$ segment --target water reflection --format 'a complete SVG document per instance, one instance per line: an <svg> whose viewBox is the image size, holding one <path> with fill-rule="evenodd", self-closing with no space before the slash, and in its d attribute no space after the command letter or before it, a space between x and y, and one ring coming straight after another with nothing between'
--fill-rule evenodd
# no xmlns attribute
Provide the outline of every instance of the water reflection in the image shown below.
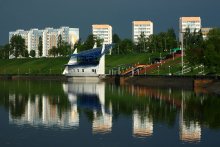
<svg viewBox="0 0 220 147"><path fill-rule="evenodd" d="M97 83L92 82L88 83L78 83L74 82L76 83L69 83L63 84L63 87L64 91L68 96L69 101L71 102L72 106L74 105L77 109L77 105L81 108L88 109L92 111L93 111L93 117L94 117L92 126L93 130L93 133L104 133L111 132L112 124L112 118L111 105L108 106L110 107L105 106L105 82Z"/></svg>
<svg viewBox="0 0 220 147"><path fill-rule="evenodd" d="M165 89L128 85L115 86L101 82L97 83L70 83L49 83L48 85L44 83L33 83L29 82L12 84L10 82L7 84L0 84L2 91L0 94L4 101L0 101L0 104L8 108L9 112L9 123L15 125L30 125L35 127L44 126L49 128L58 127L62 129L79 129L81 123L86 120L81 118L86 116L90 126L91 130L86 130L96 134L115 133L114 125L117 125L118 118L126 116L127 119L122 123L127 124L132 124L131 128L126 128L126 130L131 130L130 135L136 138L145 138L154 137L159 133L158 124L171 128L174 131L178 131L179 139L184 142L195 143L200 143L203 138L203 129L205 128L219 130L220 124L219 114L220 100L218 96L204 94L200 91L195 92L190 90L174 89L169 88ZM178 130L175 130L175 126L178 126Z"/></svg>
<svg viewBox="0 0 220 147"><path fill-rule="evenodd" d="M9 94L9 101L10 105L9 112L9 122L12 124L16 124L21 125L28 124L36 127L42 125L47 127L56 126L63 128L68 127L77 127L79 124L79 117L77 112L77 108L73 106L71 106L70 110L66 112L62 112L60 116L59 111L59 110L57 105L51 104L49 97L44 95L40 98L37 94L33 100L29 96L27 102L24 107L24 112L19 116L21 117L16 116L12 111L15 110L15 111L19 109L20 108L17 108L22 106L16 101L21 101L23 97L19 95L18 99L17 99L15 94Z"/></svg>
<svg viewBox="0 0 220 147"><path fill-rule="evenodd" d="M137 137L145 137L153 135L153 121L151 117L147 114L142 114L137 111L134 111L133 118L133 135Z"/></svg>

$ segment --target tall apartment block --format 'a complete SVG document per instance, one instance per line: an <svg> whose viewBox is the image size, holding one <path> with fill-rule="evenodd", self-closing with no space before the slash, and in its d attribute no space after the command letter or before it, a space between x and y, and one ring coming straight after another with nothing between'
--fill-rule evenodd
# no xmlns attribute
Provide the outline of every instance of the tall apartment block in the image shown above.
<svg viewBox="0 0 220 147"><path fill-rule="evenodd" d="M39 43L39 38L42 37L43 33L43 32L42 30L34 29L30 29L32 30L28 31L28 47L27 45L29 54L31 50L35 50L36 54L36 57L40 56L39 55L38 47Z"/></svg>
<svg viewBox="0 0 220 147"><path fill-rule="evenodd" d="M36 54L36 58L37 57L39 56L38 49L39 41L39 37L42 37L43 49L43 55L44 57L48 56L48 51L53 47L57 47L58 37L60 34L61 36L63 41L69 43L72 48L77 41L78 41L79 37L79 29L77 28L62 27L58 29L50 28L45 28L44 30L32 29L28 31L20 30L18 30L14 32L9 32L9 41L10 41L12 36L15 35L21 35L21 37L25 39L25 44L27 48L29 53L30 53L31 50L35 50Z"/></svg>
<svg viewBox="0 0 220 147"><path fill-rule="evenodd" d="M95 24L93 25L92 26L92 34L96 37L100 39L103 39L103 43L106 44L111 44L112 42L112 26L111 26L107 24Z"/></svg>
<svg viewBox="0 0 220 147"><path fill-rule="evenodd" d="M153 33L153 22L151 21L133 21L132 24L132 38L134 43L137 43L138 41L138 37L140 37L141 33L144 33L147 39L150 35L154 34Z"/></svg>
<svg viewBox="0 0 220 147"><path fill-rule="evenodd" d="M197 31L196 32L200 31L202 25L201 24L201 18L199 17L180 17L179 20L179 38L180 42L182 40L182 36L186 31L187 27L188 28L190 29L190 33L191 32Z"/></svg>
<svg viewBox="0 0 220 147"><path fill-rule="evenodd" d="M10 41L12 37L12 36L16 35L20 35L25 41L25 46L28 47L28 39L29 41L28 37L28 33L30 32L23 30L17 30L13 32L9 32L9 44L10 42Z"/></svg>

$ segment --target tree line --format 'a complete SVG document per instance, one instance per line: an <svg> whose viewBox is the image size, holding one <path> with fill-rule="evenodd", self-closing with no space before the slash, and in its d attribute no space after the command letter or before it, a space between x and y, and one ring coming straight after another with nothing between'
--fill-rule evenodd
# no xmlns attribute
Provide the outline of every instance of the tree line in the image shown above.
<svg viewBox="0 0 220 147"><path fill-rule="evenodd" d="M137 40L139 41L135 42L134 42L130 39L122 39L116 34L113 35L113 42L115 45L115 46L112 51L114 55L115 54L121 54L140 53L145 53L162 52L171 51L169 50L179 46L179 43L176 36L175 32L173 28L169 29L165 32L157 33L159 34L153 34L148 37L143 33L141 33Z"/></svg>
<svg viewBox="0 0 220 147"><path fill-rule="evenodd" d="M191 33L189 29L188 28L184 34L183 43L185 49L186 57L187 60L191 66L202 65L204 65L207 69L208 67L209 72L214 73L219 72L220 70L220 28L215 28L211 30L210 30L207 36L207 39L204 40L203 37L201 30L197 32L196 31L192 32Z"/></svg>

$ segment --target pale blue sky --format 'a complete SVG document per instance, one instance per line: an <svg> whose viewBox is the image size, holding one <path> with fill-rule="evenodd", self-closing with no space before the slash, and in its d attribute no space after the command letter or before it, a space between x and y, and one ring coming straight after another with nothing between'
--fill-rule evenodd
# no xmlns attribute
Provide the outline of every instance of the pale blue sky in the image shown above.
<svg viewBox="0 0 220 147"><path fill-rule="evenodd" d="M37 28L42 29L46 27L59 27L61 26L80 27L80 37L84 39L87 35L91 33L91 25L94 23L106 23L112 25L114 33L118 33L123 38L131 38L131 22L134 20L144 20L148 19L154 21L154 31L155 33L168 30L166 29L172 27L177 31L178 29L178 20L180 16L202 16L202 23L204 27L220 27L220 0L0 0L0 44L4 44L8 42L8 32L18 29L24 29Z"/></svg>

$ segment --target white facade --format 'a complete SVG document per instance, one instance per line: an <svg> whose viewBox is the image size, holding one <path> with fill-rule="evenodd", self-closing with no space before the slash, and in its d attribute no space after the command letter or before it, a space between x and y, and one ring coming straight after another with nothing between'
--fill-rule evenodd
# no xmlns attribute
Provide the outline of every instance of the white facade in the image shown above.
<svg viewBox="0 0 220 147"><path fill-rule="evenodd" d="M92 32L94 36L100 39L103 39L103 44L112 44L112 26L105 24L96 24L92 25Z"/></svg>
<svg viewBox="0 0 220 147"><path fill-rule="evenodd" d="M138 37L140 37L141 33L144 33L147 39L150 35L154 34L153 33L153 22L151 21L133 21L132 24L132 38L134 43L137 43L138 41Z"/></svg>
<svg viewBox="0 0 220 147"><path fill-rule="evenodd" d="M11 39L14 35L20 35L25 41L25 46L28 47L28 39L29 41L28 35L28 31L22 30L17 30L13 32L9 32L9 44Z"/></svg>
<svg viewBox="0 0 220 147"><path fill-rule="evenodd" d="M189 28L192 33L195 31L195 32L199 32L201 28L202 24L201 26L201 18L199 17L180 17L179 22L179 39L181 42L183 33L185 33L187 28Z"/></svg>
<svg viewBox="0 0 220 147"><path fill-rule="evenodd" d="M43 51L42 50L43 54L42 56L47 57L48 55L48 51L53 47L57 47L58 36L61 35L63 41L68 43L73 47L75 43L79 40L79 29L77 28L62 27L58 29L50 28L45 28L44 30L32 29L28 31L20 30L18 30L14 32L9 32L9 43L13 35L19 35L23 38L25 39L25 44L27 48L29 53L30 53L31 50L35 50L36 54L36 58L37 57L39 56L38 49L39 41L39 37L42 37Z"/></svg>
<svg viewBox="0 0 220 147"><path fill-rule="evenodd" d="M41 30L35 29L31 29L28 33L28 52L30 53L31 50L34 50L36 54L36 57L40 56L39 55L38 47L39 43L39 38L42 37L43 33L43 31Z"/></svg>
<svg viewBox="0 0 220 147"><path fill-rule="evenodd" d="M208 38L208 34L210 31L211 30L214 28L201 28L202 33L204 41L205 40L209 39Z"/></svg>

